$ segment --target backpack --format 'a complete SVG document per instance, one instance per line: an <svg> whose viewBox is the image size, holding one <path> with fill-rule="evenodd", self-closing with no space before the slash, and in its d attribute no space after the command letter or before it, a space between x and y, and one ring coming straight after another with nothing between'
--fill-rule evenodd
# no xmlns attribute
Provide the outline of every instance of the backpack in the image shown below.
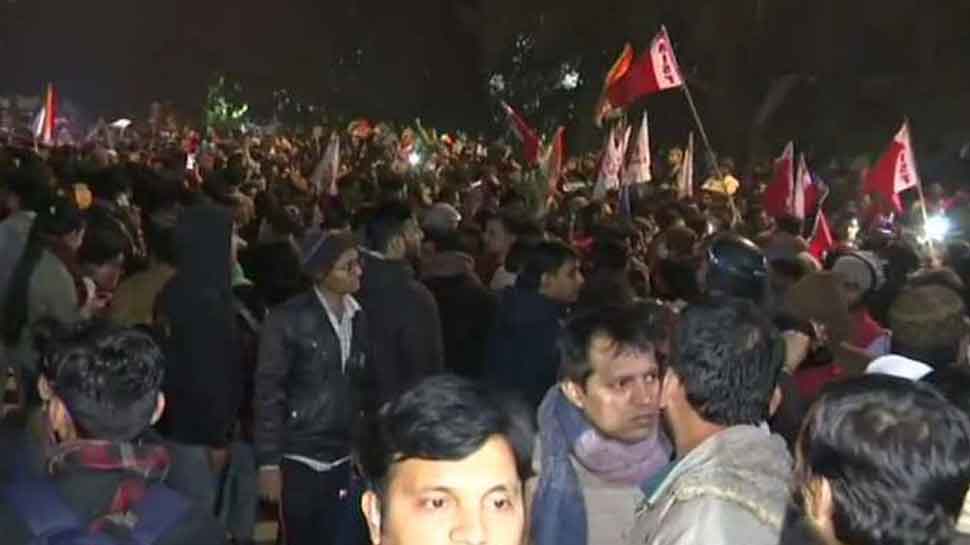
<svg viewBox="0 0 970 545"><path fill-rule="evenodd" d="M87 526L65 502L52 481L44 479L18 479L0 489L0 496L13 507L20 517L28 526L32 535L31 545L118 545L118 540L108 534L89 531ZM145 496L130 510L137 518L137 522L131 530L128 542L138 545L153 545L167 532L176 525L189 510L189 501L163 484L156 484L149 487Z"/></svg>

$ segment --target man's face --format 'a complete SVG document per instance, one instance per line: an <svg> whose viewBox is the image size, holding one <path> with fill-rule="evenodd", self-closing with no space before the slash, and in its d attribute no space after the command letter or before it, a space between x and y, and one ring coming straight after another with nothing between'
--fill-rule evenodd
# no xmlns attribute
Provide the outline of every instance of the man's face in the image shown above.
<svg viewBox="0 0 970 545"><path fill-rule="evenodd" d="M326 289L332 292L340 295L344 295L356 293L360 287L360 280L362 273L362 268L359 254L356 249L352 249L343 253L338 259L328 275L322 279L322 286Z"/></svg>
<svg viewBox="0 0 970 545"><path fill-rule="evenodd" d="M578 298L580 290L584 282L584 278L581 272L578 260L567 260L555 273L543 275L542 286L542 293L548 297L558 302L568 304L575 303Z"/></svg>
<svg viewBox="0 0 970 545"><path fill-rule="evenodd" d="M490 545L521 545L525 524L524 515L523 486L518 474L513 450L504 438L494 435L478 451L459 461L435 461L423 459L409 459L392 466L386 493L381 501L372 491L363 496L362 507L367 521L372 543L376 545L440 545L461 544Z"/></svg>
<svg viewBox="0 0 970 545"><path fill-rule="evenodd" d="M607 336L598 336L592 340L589 356L593 372L583 387L570 381L563 384L563 391L573 404L583 411L588 421L607 437L630 444L640 442L654 436L658 430L659 419L660 383L659 369L654 353L629 350L618 350L615 342Z"/></svg>
<svg viewBox="0 0 970 545"><path fill-rule="evenodd" d="M514 242L514 238L506 230L502 221L496 219L487 221L486 229L484 237L486 248L490 254L498 256L503 256L507 254Z"/></svg>

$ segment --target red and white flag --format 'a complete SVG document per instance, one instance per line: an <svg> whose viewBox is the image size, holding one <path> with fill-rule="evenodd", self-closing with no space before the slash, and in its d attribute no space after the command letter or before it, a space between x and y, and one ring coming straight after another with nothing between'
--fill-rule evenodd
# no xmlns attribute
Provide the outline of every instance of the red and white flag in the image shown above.
<svg viewBox="0 0 970 545"><path fill-rule="evenodd" d="M636 144L631 155L624 173L623 182L627 184L648 182L652 180L651 171L651 156L647 113L644 111L640 130L638 134Z"/></svg>
<svg viewBox="0 0 970 545"><path fill-rule="evenodd" d="M340 168L340 139L336 130L331 136L330 140L322 158L314 170L311 176L311 183L316 189L318 194L322 194L325 184L328 195L335 197L339 195L338 183Z"/></svg>
<svg viewBox="0 0 970 545"><path fill-rule="evenodd" d="M510 122L510 127L522 143L523 147L523 155L526 162L531 165L537 164L539 160L539 150L540 144L537 132L526 122L524 118L509 105L502 100L501 104Z"/></svg>
<svg viewBox="0 0 970 545"><path fill-rule="evenodd" d="M607 111L624 108L642 97L683 86L684 80L669 37L665 27L661 29L651 42L650 47L631 63L626 63L626 71L621 70L625 64L619 64L620 72L609 77L605 91Z"/></svg>
<svg viewBox="0 0 970 545"><path fill-rule="evenodd" d="M689 135L688 144L683 156L682 168L678 177L677 188L678 198L683 199L688 198L692 198L693 194L693 181L694 175L693 171L694 159L694 144L693 131Z"/></svg>
<svg viewBox="0 0 970 545"><path fill-rule="evenodd" d="M602 154L596 183L593 194L593 200L603 200L609 191L618 189L620 184L620 172L623 162L623 151L624 145L622 137L617 134L620 127L615 127L608 133ZM625 136L629 137L628 129Z"/></svg>
<svg viewBox="0 0 970 545"><path fill-rule="evenodd" d="M561 126L555 132L544 162L544 170L546 174L548 182L548 192L551 197L558 192L558 183L562 176L565 159L565 127Z"/></svg>
<svg viewBox="0 0 970 545"><path fill-rule="evenodd" d="M768 215L775 218L783 216L789 213L789 207L794 184L794 142L789 142L784 149L783 154L774 161L773 178L766 188L762 196L763 207Z"/></svg>
<svg viewBox="0 0 970 545"><path fill-rule="evenodd" d="M799 154L799 161L797 171L794 180L793 190L790 199L789 213L795 217L804 220L807 213L813 206L809 206L808 199L808 193L814 185L803 154Z"/></svg>
<svg viewBox="0 0 970 545"><path fill-rule="evenodd" d="M809 246L809 252L820 261L824 260L829 251L834 247L834 240L825 214L823 210L819 209L817 215L813 234Z"/></svg>
<svg viewBox="0 0 970 545"><path fill-rule="evenodd" d="M917 172L914 154L912 147L908 122L904 122L888 149L868 172L864 184L864 193L880 196L893 206L897 213L901 213L903 209L899 194L920 184L920 180Z"/></svg>
<svg viewBox="0 0 970 545"><path fill-rule="evenodd" d="M45 145L53 145L56 134L56 119L58 107L58 100L56 91L52 83L49 83L46 90L44 102L40 111L35 118L32 127L35 140Z"/></svg>

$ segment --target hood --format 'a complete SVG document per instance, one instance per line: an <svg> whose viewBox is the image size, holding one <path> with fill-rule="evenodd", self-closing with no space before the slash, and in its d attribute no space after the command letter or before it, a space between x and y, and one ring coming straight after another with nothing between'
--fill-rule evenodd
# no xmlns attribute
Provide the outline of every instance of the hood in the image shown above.
<svg viewBox="0 0 970 545"><path fill-rule="evenodd" d="M199 283L209 287L218 286L228 289L231 277L231 253L232 217L229 210L222 207L207 205L197 205L185 209L179 218L174 231L174 243L178 276L182 282Z"/></svg>
<svg viewBox="0 0 970 545"><path fill-rule="evenodd" d="M362 292L367 293L378 290L383 290L389 287L405 283L414 278L414 271L406 261L400 260L388 260L379 255L361 248L360 250L363 267Z"/></svg>
<svg viewBox="0 0 970 545"><path fill-rule="evenodd" d="M561 320L566 315L567 306L557 302L529 289L513 287L501 292L497 319L500 324L507 324L513 327L527 326L544 322Z"/></svg>
<svg viewBox="0 0 970 545"><path fill-rule="evenodd" d="M474 268L475 264L474 258L466 253L458 252L438 252L422 263L422 277L425 279L451 277L468 275L477 278Z"/></svg>

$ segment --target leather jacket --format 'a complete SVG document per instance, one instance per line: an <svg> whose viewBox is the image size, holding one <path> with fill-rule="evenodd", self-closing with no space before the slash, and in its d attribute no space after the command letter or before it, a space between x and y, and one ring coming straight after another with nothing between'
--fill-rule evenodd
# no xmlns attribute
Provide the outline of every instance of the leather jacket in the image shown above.
<svg viewBox="0 0 970 545"><path fill-rule="evenodd" d="M293 298L274 309L264 325L260 340L259 358L255 379L255 408L254 434L257 462L260 466L278 465L284 454L300 455L324 462L330 462L350 455L352 432L356 421L372 409L374 404L373 366L364 311L360 310L354 315L351 354L342 370L339 338L329 320L325 309L314 292L310 291Z"/></svg>

